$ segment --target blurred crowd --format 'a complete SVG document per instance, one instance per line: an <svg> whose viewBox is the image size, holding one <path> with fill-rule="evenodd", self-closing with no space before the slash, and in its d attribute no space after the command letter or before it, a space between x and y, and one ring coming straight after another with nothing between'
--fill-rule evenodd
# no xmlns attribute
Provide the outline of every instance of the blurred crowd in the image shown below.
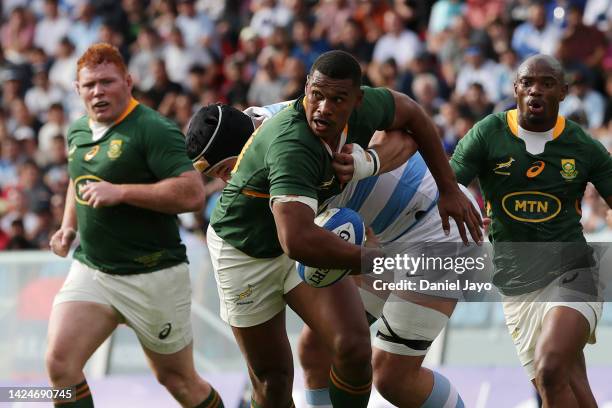
<svg viewBox="0 0 612 408"><path fill-rule="evenodd" d="M70 122L85 113L74 87L76 62L81 53L93 42L108 42L118 47L127 62L135 84L134 97L175 121L184 131L192 114L202 105L220 101L242 108L296 98L302 93L307 73L318 54L330 49L342 49L352 53L362 63L365 85L389 87L408 94L421 104L436 122L445 149L450 155L459 139L479 120L488 114L513 107L513 77L520 61L534 53L547 53L558 57L567 69L570 93L561 106L561 113L585 127L612 151L612 2L605 0L253 0L5 0L1 1L0 95L0 249L47 248L50 235L60 226L68 180L65 133ZM607 207L592 187L583 201L583 222L586 232L598 232L612 228L612 216L606 216ZM180 218L186 231L201 231L212 204L200 214L185 215ZM223 185L210 179L206 186L211 199Z"/></svg>

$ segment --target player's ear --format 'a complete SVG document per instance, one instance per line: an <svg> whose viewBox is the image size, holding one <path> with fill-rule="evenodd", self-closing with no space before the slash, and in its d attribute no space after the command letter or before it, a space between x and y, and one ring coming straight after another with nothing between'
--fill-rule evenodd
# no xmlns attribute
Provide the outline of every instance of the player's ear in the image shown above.
<svg viewBox="0 0 612 408"><path fill-rule="evenodd" d="M307 75L306 81L305 84L304 92L305 94L309 93L307 91L310 80L310 75Z"/></svg>
<svg viewBox="0 0 612 408"><path fill-rule="evenodd" d="M356 105L358 108L361 104L363 100L364 93L360 86L359 88L356 101Z"/></svg>
<svg viewBox="0 0 612 408"><path fill-rule="evenodd" d="M133 85L133 79L131 75L132 74L127 73L126 76L126 82L128 87L130 91L132 91Z"/></svg>
<svg viewBox="0 0 612 408"><path fill-rule="evenodd" d="M567 95L569 91L569 88L567 83L563 83L562 86L561 93L560 102L564 100Z"/></svg>

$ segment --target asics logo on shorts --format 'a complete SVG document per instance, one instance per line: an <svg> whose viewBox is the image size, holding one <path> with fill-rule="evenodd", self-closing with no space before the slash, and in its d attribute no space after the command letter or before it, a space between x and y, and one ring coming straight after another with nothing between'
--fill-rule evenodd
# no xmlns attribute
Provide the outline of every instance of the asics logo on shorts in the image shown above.
<svg viewBox="0 0 612 408"><path fill-rule="evenodd" d="M159 339L163 340L167 338L169 335L172 329L172 327L171 323L166 323L163 327L162 331L160 331L159 335Z"/></svg>

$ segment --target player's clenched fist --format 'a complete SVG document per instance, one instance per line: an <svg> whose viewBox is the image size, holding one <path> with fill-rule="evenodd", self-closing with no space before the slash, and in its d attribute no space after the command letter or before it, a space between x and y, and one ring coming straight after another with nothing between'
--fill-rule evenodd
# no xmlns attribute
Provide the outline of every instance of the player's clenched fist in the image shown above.
<svg viewBox="0 0 612 408"><path fill-rule="evenodd" d="M81 196L87 203L89 205L95 208L117 205L122 201L122 190L120 185L114 184L104 181L98 182L89 182L81 188Z"/></svg>
<svg viewBox="0 0 612 408"><path fill-rule="evenodd" d="M76 236L76 231L72 228L68 228L64 227L55 232L52 237L50 241L50 246L52 250L55 254L59 256L64 257L68 254L70 247Z"/></svg>

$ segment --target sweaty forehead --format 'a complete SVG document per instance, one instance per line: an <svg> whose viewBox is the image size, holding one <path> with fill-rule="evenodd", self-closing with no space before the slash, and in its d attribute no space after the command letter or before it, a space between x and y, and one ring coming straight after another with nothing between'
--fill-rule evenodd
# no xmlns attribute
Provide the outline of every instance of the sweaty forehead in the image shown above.
<svg viewBox="0 0 612 408"><path fill-rule="evenodd" d="M548 61L544 59L536 59L532 60L529 60L524 63L518 68L517 73L517 78L530 77L552 77L556 79L562 80L563 76L561 69Z"/></svg>
<svg viewBox="0 0 612 408"><path fill-rule="evenodd" d="M78 75L79 79L87 78L88 79L95 79L104 77L115 76L122 76L122 72L120 68L116 65L108 62L104 62L96 65L86 65L82 67L79 71Z"/></svg>
<svg viewBox="0 0 612 408"><path fill-rule="evenodd" d="M315 87L320 90L337 93L349 93L358 87L356 87L351 79L335 79L327 76L323 74L316 70L309 78L309 83L311 87Z"/></svg>

